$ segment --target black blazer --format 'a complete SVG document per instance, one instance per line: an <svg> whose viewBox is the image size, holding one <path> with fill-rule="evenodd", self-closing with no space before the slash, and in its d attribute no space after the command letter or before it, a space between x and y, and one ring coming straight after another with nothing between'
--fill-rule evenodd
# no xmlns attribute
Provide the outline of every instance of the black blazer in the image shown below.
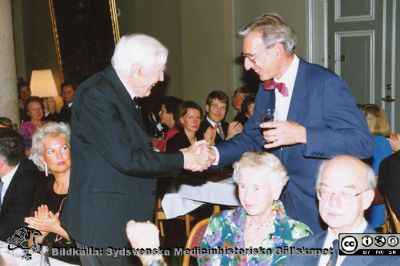
<svg viewBox="0 0 400 266"><path fill-rule="evenodd" d="M389 156L383 160L380 164L378 176L378 189L382 194L387 196L393 210L398 218L400 218L400 173L400 151L397 152Z"/></svg>
<svg viewBox="0 0 400 266"><path fill-rule="evenodd" d="M134 108L131 97L119 79L114 69L110 67L85 80L77 89L72 108L71 131L71 174L68 194L61 219L62 224L77 243L97 247L125 247L129 244L125 231L126 224L131 219L138 221L143 221L152 219L155 200L155 178L178 175L183 165L183 156L181 152L169 153L162 153L154 152L151 145L151 140L143 125L140 112Z"/></svg>
<svg viewBox="0 0 400 266"><path fill-rule="evenodd" d="M70 107L68 107L68 104L64 104L61 109L60 112L57 116L57 118L58 122L62 122L70 124L71 118L71 110L72 106Z"/></svg>
<svg viewBox="0 0 400 266"><path fill-rule="evenodd" d="M196 135L198 140L200 140L204 139L204 134L208 128L208 127L212 127L212 126L205 116L200 125L200 127ZM227 136L229 124L227 122L223 121L221 121L222 128L226 139ZM217 132L215 139L215 144L219 143L223 141Z"/></svg>
<svg viewBox="0 0 400 266"><path fill-rule="evenodd" d="M184 131L181 131L172 137L173 138L168 139L167 144L166 151L168 152L177 151L183 148L187 148L187 147L191 146L191 144L189 140Z"/></svg>
<svg viewBox="0 0 400 266"><path fill-rule="evenodd" d="M0 213L0 240L6 241L7 238L13 235L15 230L24 226L24 218L29 215L29 213L36 184L41 177L40 172L27 160L22 160L12 179L4 197L3 200Z"/></svg>

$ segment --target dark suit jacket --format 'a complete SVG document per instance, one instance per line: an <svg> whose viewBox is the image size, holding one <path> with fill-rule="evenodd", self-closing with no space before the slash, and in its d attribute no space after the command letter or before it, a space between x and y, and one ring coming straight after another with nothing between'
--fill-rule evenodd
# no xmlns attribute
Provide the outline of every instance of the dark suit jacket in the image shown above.
<svg viewBox="0 0 400 266"><path fill-rule="evenodd" d="M397 152L384 159L381 163L379 169L378 188L382 194L387 196L393 210L398 218L400 218L400 151Z"/></svg>
<svg viewBox="0 0 400 266"><path fill-rule="evenodd" d="M156 178L178 174L183 166L183 156L181 152L167 154L154 152L151 145L151 140L143 125L140 112L133 107L132 100L113 68L110 67L94 75L82 83L77 90L72 108L71 156L72 160L71 175L68 195L61 220L70 234L78 243L96 247L123 247L128 245L128 241L125 231L126 224L131 218L140 221L151 220L154 208Z"/></svg>
<svg viewBox="0 0 400 266"><path fill-rule="evenodd" d="M40 172L32 166L30 161L26 160L22 160L12 179L3 199L0 215L0 240L6 241L7 238L13 235L15 230L24 226L24 218L29 215L29 213L36 184L41 178Z"/></svg>
<svg viewBox="0 0 400 266"><path fill-rule="evenodd" d="M58 122L62 122L70 124L71 118L71 110L72 106L70 107L68 107L68 104L64 104L61 109L60 112L57 117Z"/></svg>
<svg viewBox="0 0 400 266"><path fill-rule="evenodd" d="M167 152L176 151L180 150L180 149L189 147L191 144L189 140L184 131L181 131L179 132L167 141L167 146L166 150Z"/></svg>
<svg viewBox="0 0 400 266"><path fill-rule="evenodd" d="M396 256L346 256L342 264L344 266L364 266L371 265L369 266L382 265L399 265L400 259ZM297 240L293 245L294 247L301 248L323 248L324 243L327 236L327 230L318 234L310 236ZM305 255L304 256L298 255L288 256L286 263L287 266L314 266L318 265L320 256ZM377 233L374 229L368 225L364 233Z"/></svg>
<svg viewBox="0 0 400 266"><path fill-rule="evenodd" d="M281 199L289 216L306 224L316 233L322 231L317 208L317 199L315 190L317 169L322 161L336 155L349 154L361 158L366 158L372 156L374 148L374 140L368 128L365 117L357 107L353 98L345 82L339 77L330 71L318 65L311 64L300 59L299 66L295 82L287 120L295 122L306 127L307 137L307 145L299 144L280 148L270 151L279 158L287 170L289 177L289 181L282 194ZM275 107L275 91L265 91L261 83L256 98L254 115L245 124L243 132L232 139L216 145L220 155L219 166L225 166L239 159L242 154L247 151L262 151L264 141L260 132L260 112L265 109Z"/></svg>
<svg viewBox="0 0 400 266"><path fill-rule="evenodd" d="M212 127L212 126L205 116L200 125L200 127L197 133L196 134L198 140L200 140L204 139L204 134L208 128L208 127ZM222 126L222 128L226 139L227 136L229 124L227 122L223 121L220 122ZM224 141L219 135L217 132L215 139L215 144L219 143Z"/></svg>

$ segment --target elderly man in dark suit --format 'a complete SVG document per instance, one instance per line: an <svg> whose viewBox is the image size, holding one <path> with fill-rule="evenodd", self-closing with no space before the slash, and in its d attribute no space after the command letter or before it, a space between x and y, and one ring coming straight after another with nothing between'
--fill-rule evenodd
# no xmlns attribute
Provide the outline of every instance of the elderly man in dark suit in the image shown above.
<svg viewBox="0 0 400 266"><path fill-rule="evenodd" d="M319 212L322 219L328 226L327 231L304 238L300 239L293 244L298 248L333 248L332 254L328 255L315 256L309 255L302 256L298 255L289 256L286 265L344 265L348 266L369 265L399 265L400 259L396 256L350 256L338 255L339 248L338 237L339 233L375 233L375 231L367 222L364 217L364 211L369 208L374 197L374 191L376 184L374 170L357 158L350 156L338 156L322 164L319 171L317 181L317 191L319 202Z"/></svg>
<svg viewBox="0 0 400 266"><path fill-rule="evenodd" d="M112 247L121 249L128 246L128 240L125 233L125 224L132 219L139 221L152 219L155 196L156 178L177 175L183 169L197 171L206 169L214 159L205 142L171 153L160 153L153 151L150 138L144 127L137 98L148 97L156 83L163 80L168 51L159 41L152 37L140 33L122 37L116 46L112 60L112 66L94 75L85 81L78 87L72 108L71 133L71 154L72 162L70 186L61 222L80 246L84 245L100 248ZM82 265L129 265L128 256L106 256L106 250L102 250L104 256L81 256Z"/></svg>
<svg viewBox="0 0 400 266"><path fill-rule="evenodd" d="M0 240L6 241L7 238L12 236L17 228L24 226L24 219L30 209L35 186L41 177L39 171L35 169L32 163L24 158L24 143L23 139L18 133L11 129L7 128L0 128Z"/></svg>
<svg viewBox="0 0 400 266"><path fill-rule="evenodd" d="M325 68L308 63L295 55L296 37L294 31L279 15L272 13L267 13L258 17L239 33L243 38L243 47L244 65L246 70L253 69L262 81L256 97L254 114L245 125L242 133L231 140L216 145L218 167L228 165L235 161L246 151L258 151L266 148L280 159L287 170L290 179L281 196L282 201L289 216L306 224L315 232L320 232L322 228L318 218L317 201L315 189L316 172L321 161L342 154L348 154L363 158L371 157L374 146L372 136L369 131L365 118L357 106L344 80ZM267 109L275 109L275 121L262 123L261 114ZM265 130L260 135L260 127L270 130Z"/></svg>

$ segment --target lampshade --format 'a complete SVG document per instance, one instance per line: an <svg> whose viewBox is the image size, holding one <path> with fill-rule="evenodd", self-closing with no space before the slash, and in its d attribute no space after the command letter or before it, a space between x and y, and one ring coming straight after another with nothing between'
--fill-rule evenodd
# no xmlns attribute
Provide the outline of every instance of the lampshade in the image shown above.
<svg viewBox="0 0 400 266"><path fill-rule="evenodd" d="M58 96L58 93L56 85L53 77L52 72L49 68L44 70L34 70L32 71L30 83L31 93L33 96L44 97L49 97Z"/></svg>

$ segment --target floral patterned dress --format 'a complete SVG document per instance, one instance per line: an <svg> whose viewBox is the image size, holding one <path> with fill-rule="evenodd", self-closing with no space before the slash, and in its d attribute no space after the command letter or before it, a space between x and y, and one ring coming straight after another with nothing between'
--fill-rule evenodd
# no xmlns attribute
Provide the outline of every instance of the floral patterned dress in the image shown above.
<svg viewBox="0 0 400 266"><path fill-rule="evenodd" d="M210 220L202 241L201 249L205 249L212 248L224 248L224 251L231 249L235 252L214 252L218 254L205 253L198 256L198 261L199 265L220 265L243 266L260 265L264 266L271 265L284 265L286 260L286 255L280 254L275 250L289 246L297 239L311 235L312 233L308 226L303 223L290 219L286 214L282 202L276 200L273 204L273 210L276 214L274 225L274 231L266 236L259 247L253 247L258 249L258 253L253 252L248 257L243 251L245 247L244 240L244 228L247 215L243 207L240 206L234 210L225 211L216 216L212 216ZM265 252L260 252L263 247Z"/></svg>

